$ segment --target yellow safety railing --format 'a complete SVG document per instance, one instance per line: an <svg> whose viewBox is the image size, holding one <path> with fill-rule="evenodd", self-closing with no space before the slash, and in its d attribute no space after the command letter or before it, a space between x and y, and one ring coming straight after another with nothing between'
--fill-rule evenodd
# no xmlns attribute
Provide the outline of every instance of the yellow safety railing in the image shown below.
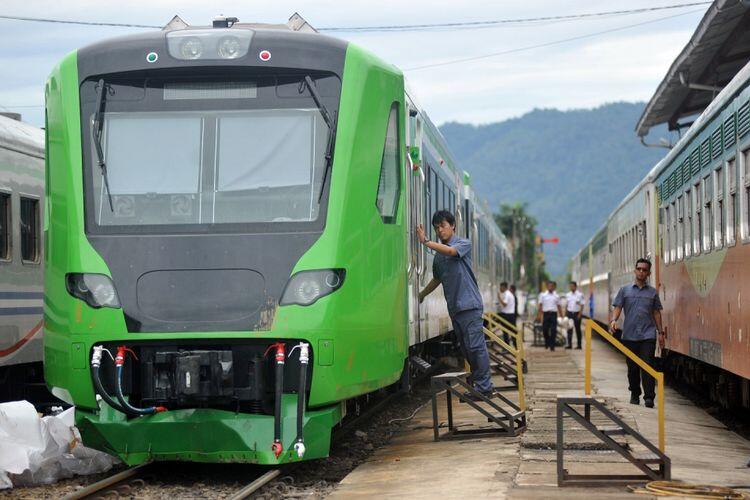
<svg viewBox="0 0 750 500"><path fill-rule="evenodd" d="M484 319L486 319L490 325L491 329L496 330L494 331L500 330L513 338L520 351L520 355L522 359L525 359L524 341L524 334L523 330L518 328L496 313L488 311L489 312L484 313Z"/></svg>
<svg viewBox="0 0 750 500"><path fill-rule="evenodd" d="M507 343L495 333L486 327L482 327L486 336L498 344L504 349L514 356L515 360L517 376L517 381L519 397L519 406L522 410L526 410L523 374L523 361L521 357L521 349L518 349L512 346Z"/></svg>
<svg viewBox="0 0 750 500"><path fill-rule="evenodd" d="M585 395L591 395L591 349L592 331L596 331L602 337L609 342L650 375L655 378L657 387L658 434L658 446L661 452L664 453L665 447L665 424L664 401L664 376L662 372L658 372L639 357L593 320L587 320L585 330Z"/></svg>

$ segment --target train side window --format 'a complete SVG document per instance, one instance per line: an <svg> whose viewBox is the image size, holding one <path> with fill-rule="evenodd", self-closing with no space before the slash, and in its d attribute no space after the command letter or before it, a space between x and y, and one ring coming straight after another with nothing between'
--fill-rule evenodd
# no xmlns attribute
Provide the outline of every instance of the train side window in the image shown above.
<svg viewBox="0 0 750 500"><path fill-rule="evenodd" d="M682 196L679 196L676 203L677 213L675 224L676 228L677 240L675 245L676 247L677 260L679 261L683 259L684 241L684 201Z"/></svg>
<svg viewBox="0 0 750 500"><path fill-rule="evenodd" d="M724 202L725 182L724 171L721 166L713 171L714 201L714 211L715 213L713 223L714 223L713 240L714 248L718 249L723 248L725 242L726 228L726 223L725 210L726 206Z"/></svg>
<svg viewBox="0 0 750 500"><path fill-rule="evenodd" d="M711 176L707 175L702 179L703 205L703 249L706 254L712 250L713 231L713 222L712 201L713 191L711 183Z"/></svg>
<svg viewBox="0 0 750 500"><path fill-rule="evenodd" d="M664 209L664 229L665 227L664 235L664 264L671 264L672 260L672 214L669 208L671 207L667 206Z"/></svg>
<svg viewBox="0 0 750 500"><path fill-rule="evenodd" d="M702 198L701 183L697 182L694 187L693 192L694 222L694 243L693 241L694 254L700 254L702 249L702 229L703 225L702 216Z"/></svg>
<svg viewBox="0 0 750 500"><path fill-rule="evenodd" d="M377 196L376 205L384 223L391 224L395 223L400 193L400 174L401 152L399 133L398 103L393 103L389 117L381 165Z"/></svg>
<svg viewBox="0 0 750 500"><path fill-rule="evenodd" d="M693 219L692 196L691 189L686 190L684 195L685 211L685 217L686 219L684 227L684 253L686 259L692 255L693 241Z"/></svg>
<svg viewBox="0 0 750 500"><path fill-rule="evenodd" d="M742 236L744 244L750 242L750 163L750 149L743 152L742 162L743 196L742 219L742 224L743 232Z"/></svg>
<svg viewBox="0 0 750 500"><path fill-rule="evenodd" d="M11 226L11 197L9 193L4 193L0 192L0 260L7 261L11 259Z"/></svg>
<svg viewBox="0 0 750 500"><path fill-rule="evenodd" d="M728 201L727 206L726 229L726 245L731 246L735 245L737 232L736 227L737 215L737 193L736 164L735 159L730 159L727 163L726 169Z"/></svg>
<svg viewBox="0 0 750 500"><path fill-rule="evenodd" d="M35 263L39 262L39 231L40 227L39 206L39 200L25 197L22 196L20 200L20 218L21 240L21 251L22 261L26 262Z"/></svg>

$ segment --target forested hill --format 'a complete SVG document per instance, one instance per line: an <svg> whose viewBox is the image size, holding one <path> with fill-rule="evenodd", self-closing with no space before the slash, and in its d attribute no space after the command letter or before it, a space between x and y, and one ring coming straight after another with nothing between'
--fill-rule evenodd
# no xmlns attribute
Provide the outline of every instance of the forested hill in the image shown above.
<svg viewBox="0 0 750 500"><path fill-rule="evenodd" d="M501 203L527 202L530 213L538 219L541 235L560 237L559 245L545 245L547 268L552 276L563 273L571 256L587 241L624 197L666 153L667 149L643 147L633 130L645 104L619 102L592 109L562 111L551 109L535 110L520 117L501 122L478 126L452 122L446 123L440 128L462 168L470 172L473 186L496 212ZM654 130L650 137L665 135Z"/></svg>

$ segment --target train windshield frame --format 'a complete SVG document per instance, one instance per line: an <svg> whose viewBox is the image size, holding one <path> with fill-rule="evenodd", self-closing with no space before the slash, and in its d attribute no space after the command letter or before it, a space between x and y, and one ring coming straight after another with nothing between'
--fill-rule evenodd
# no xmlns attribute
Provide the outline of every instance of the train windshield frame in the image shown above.
<svg viewBox="0 0 750 500"><path fill-rule="evenodd" d="M333 134L304 78L311 74L321 104L331 110L338 111L341 82L335 74L305 72L269 75L225 75L221 77L112 78L86 80L81 87L81 99L86 227L87 232L96 234L181 233L255 233L323 230L330 182L326 181L328 139ZM101 164L96 149L98 140L104 155ZM101 120L101 134L95 133L97 118ZM99 87L106 81L103 100Z"/></svg>

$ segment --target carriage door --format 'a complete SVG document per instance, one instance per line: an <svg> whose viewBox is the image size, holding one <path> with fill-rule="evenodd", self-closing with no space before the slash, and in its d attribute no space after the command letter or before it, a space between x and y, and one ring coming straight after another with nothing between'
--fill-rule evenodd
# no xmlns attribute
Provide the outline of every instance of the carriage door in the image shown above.
<svg viewBox="0 0 750 500"><path fill-rule="evenodd" d="M415 229L417 224L425 224L424 217L424 176L422 168L421 140L422 132L422 123L416 108L407 98L408 114L407 139L407 162L409 166L408 177L408 199L409 209L408 213L409 261L408 273L409 291L409 324L410 346L427 339L422 337L420 326L420 307L418 296L421 286L422 277L425 272L425 260L424 247L418 241Z"/></svg>

